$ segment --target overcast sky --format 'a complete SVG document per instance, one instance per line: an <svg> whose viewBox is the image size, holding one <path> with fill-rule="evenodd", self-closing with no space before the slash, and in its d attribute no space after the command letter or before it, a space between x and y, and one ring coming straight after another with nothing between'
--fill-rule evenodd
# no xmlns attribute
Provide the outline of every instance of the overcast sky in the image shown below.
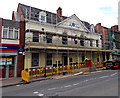
<svg viewBox="0 0 120 98"><path fill-rule="evenodd" d="M56 13L56 11L58 7L61 7L63 11L63 15L68 17L72 15L72 14L76 14L80 19L91 23L92 24L102 23L103 26L110 27L114 25L118 24L118 3L120 0L2 0L2 2L0 4L0 17L4 18L5 19L11 19L12 17L12 11L16 11L17 9L18 3L20 3L32 6L37 8L46 10L51 12Z"/></svg>

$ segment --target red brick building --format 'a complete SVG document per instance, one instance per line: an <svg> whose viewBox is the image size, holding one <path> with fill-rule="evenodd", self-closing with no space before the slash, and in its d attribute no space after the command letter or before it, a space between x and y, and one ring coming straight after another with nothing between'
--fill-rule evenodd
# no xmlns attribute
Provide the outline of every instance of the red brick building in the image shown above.
<svg viewBox="0 0 120 98"><path fill-rule="evenodd" d="M15 77L21 76L21 70L23 69L24 63L24 57L23 53L24 49L24 22L20 21L22 22L10 20L0 18L0 52L1 50L0 55L0 72L2 73L0 77L4 78Z"/></svg>
<svg viewBox="0 0 120 98"><path fill-rule="evenodd" d="M96 24L95 29L97 33L101 34L102 42L102 46L104 50L108 50L108 28L101 25L101 23L97 23L99 24Z"/></svg>
<svg viewBox="0 0 120 98"><path fill-rule="evenodd" d="M115 52L113 54L113 59L116 60L120 60L120 32L118 30L118 25L115 25L110 28L105 27L100 24L102 23L98 23L97 25L96 23L95 29L97 33L101 34L102 42L102 46L104 50L114 50Z"/></svg>

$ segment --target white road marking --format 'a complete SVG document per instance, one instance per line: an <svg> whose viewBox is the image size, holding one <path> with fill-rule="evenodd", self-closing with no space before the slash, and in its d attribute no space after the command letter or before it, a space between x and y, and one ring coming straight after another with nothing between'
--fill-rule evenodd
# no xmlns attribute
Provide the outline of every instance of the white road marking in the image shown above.
<svg viewBox="0 0 120 98"><path fill-rule="evenodd" d="M94 80L94 78L90 78L92 79L88 79L90 80Z"/></svg>
<svg viewBox="0 0 120 98"><path fill-rule="evenodd" d="M55 88L50 88L47 90L53 90L57 88Z"/></svg>
<svg viewBox="0 0 120 98"><path fill-rule="evenodd" d="M39 92L38 96L44 96L44 94L40 93Z"/></svg>
<svg viewBox="0 0 120 98"><path fill-rule="evenodd" d="M113 76L117 74L118 73L113 73L115 74L112 74L109 76Z"/></svg>
<svg viewBox="0 0 120 98"><path fill-rule="evenodd" d="M88 80L85 80L86 83Z"/></svg>
<svg viewBox="0 0 120 98"><path fill-rule="evenodd" d="M35 94L40 93L36 91L37 92L32 92Z"/></svg>
<svg viewBox="0 0 120 98"><path fill-rule="evenodd" d="M105 78L110 76L101 76L103 77L98 77L101 78Z"/></svg>
<svg viewBox="0 0 120 98"><path fill-rule="evenodd" d="M72 85L66 85L68 86L63 86L66 87L70 87Z"/></svg>
<svg viewBox="0 0 120 98"><path fill-rule="evenodd" d="M17 85L15 86L19 86L21 85Z"/></svg>
<svg viewBox="0 0 120 98"><path fill-rule="evenodd" d="M78 85L80 83L75 83L77 84L72 84L74 85Z"/></svg>

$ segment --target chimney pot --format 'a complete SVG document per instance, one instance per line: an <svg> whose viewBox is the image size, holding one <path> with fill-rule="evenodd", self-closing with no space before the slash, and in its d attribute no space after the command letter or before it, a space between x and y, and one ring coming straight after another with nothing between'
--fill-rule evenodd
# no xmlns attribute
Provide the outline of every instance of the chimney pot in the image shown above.
<svg viewBox="0 0 120 98"><path fill-rule="evenodd" d="M62 8L60 6L57 10L57 15L62 16Z"/></svg>

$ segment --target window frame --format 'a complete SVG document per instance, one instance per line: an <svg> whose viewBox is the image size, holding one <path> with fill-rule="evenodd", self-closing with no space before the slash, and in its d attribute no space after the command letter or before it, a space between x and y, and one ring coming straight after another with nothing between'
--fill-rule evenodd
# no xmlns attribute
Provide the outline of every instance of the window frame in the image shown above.
<svg viewBox="0 0 120 98"><path fill-rule="evenodd" d="M31 54L31 67L38 67L40 66L40 53L34 52L32 53ZM38 56L36 56L38 61L38 65L34 66L33 66L33 62L36 62L32 60L36 60L34 59L33 58L33 54L38 54Z"/></svg>
<svg viewBox="0 0 120 98"><path fill-rule="evenodd" d="M46 66L52 66L52 60L53 54L51 53L46 53Z"/></svg>
<svg viewBox="0 0 120 98"><path fill-rule="evenodd" d="M46 34L46 43L51 44L52 44L53 38L54 37L50 34Z"/></svg>
<svg viewBox="0 0 120 98"><path fill-rule="evenodd" d="M80 40L80 46L85 46L85 41L84 40Z"/></svg>
<svg viewBox="0 0 120 98"><path fill-rule="evenodd" d="M96 47L99 47L99 42L100 41L96 40Z"/></svg>
<svg viewBox="0 0 120 98"><path fill-rule="evenodd" d="M15 40L19 40L19 31L20 29L19 28L9 27L2 26L2 39L6 39ZM12 28L12 37L8 36L10 35L10 28ZM7 30L6 33L7 31L6 36L5 38L4 36L4 32L5 28ZM16 30L17 32L18 37L16 38L15 39L15 34Z"/></svg>
<svg viewBox="0 0 120 98"><path fill-rule="evenodd" d="M8 32L9 28L7 27L2 26L2 39L8 39ZM4 29L8 30L7 31L6 35L5 33L6 37L4 37Z"/></svg>
<svg viewBox="0 0 120 98"><path fill-rule="evenodd" d="M62 44L64 45L68 45L68 41L67 34L66 32L62 32L64 33L62 34L67 36L62 36Z"/></svg>
<svg viewBox="0 0 120 98"><path fill-rule="evenodd" d="M93 42L94 41L90 40L90 47L93 47Z"/></svg>
<svg viewBox="0 0 120 98"><path fill-rule="evenodd" d="M39 33L33 33L33 35L32 39L33 37L32 42L39 42L40 41L39 37ZM37 36L36 37L36 35L37 35ZM34 38L35 38L35 39L34 40ZM38 41L35 41L36 40Z"/></svg>

